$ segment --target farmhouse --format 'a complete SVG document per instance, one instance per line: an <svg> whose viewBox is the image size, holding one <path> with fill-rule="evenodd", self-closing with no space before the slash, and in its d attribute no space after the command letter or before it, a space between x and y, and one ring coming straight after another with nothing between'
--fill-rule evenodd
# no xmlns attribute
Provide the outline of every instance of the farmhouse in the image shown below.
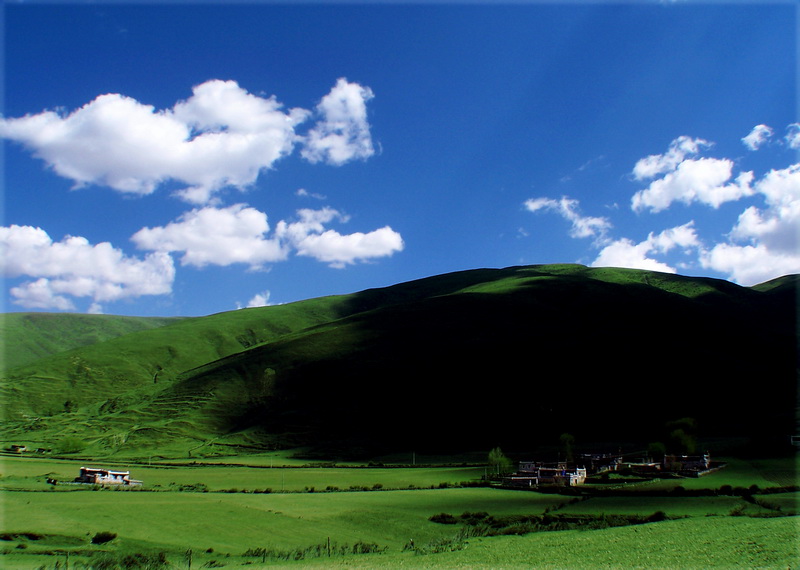
<svg viewBox="0 0 800 570"><path fill-rule="evenodd" d="M619 454L605 453L583 453L578 456L577 463L586 466L588 474L596 474L611 471L616 471L620 469L623 461L621 452Z"/></svg>
<svg viewBox="0 0 800 570"><path fill-rule="evenodd" d="M105 469L81 467L79 476L75 478L75 482L79 483L103 485L118 485L135 486L142 485L142 481L131 479L129 471L114 471Z"/></svg>
<svg viewBox="0 0 800 570"><path fill-rule="evenodd" d="M663 462L663 470L671 472L676 472L685 475L696 476L700 473L709 469L711 465L711 460L710 455L707 451L705 454L692 456L688 455L665 455Z"/></svg>
<svg viewBox="0 0 800 570"><path fill-rule="evenodd" d="M516 487L562 486L575 486L584 484L586 479L587 471L585 467L568 467L566 462L551 463L549 464L532 461L524 461L519 463L519 468L516 473L503 479L504 485Z"/></svg>

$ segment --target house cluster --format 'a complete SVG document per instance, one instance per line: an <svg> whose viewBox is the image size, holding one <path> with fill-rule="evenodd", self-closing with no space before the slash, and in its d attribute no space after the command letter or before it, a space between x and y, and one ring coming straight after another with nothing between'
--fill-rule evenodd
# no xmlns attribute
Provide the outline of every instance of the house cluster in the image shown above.
<svg viewBox="0 0 800 570"><path fill-rule="evenodd" d="M113 485L136 486L143 485L141 480L130 479L130 471L115 471L106 469L81 467L79 474L74 481L78 483L101 485Z"/></svg>
<svg viewBox="0 0 800 570"><path fill-rule="evenodd" d="M546 463L533 461L524 461L519 463L519 469L515 474L505 477L502 483L506 486L516 487L563 486L575 486L584 484L587 476L587 469L583 467L568 466L567 462Z"/></svg>
<svg viewBox="0 0 800 570"><path fill-rule="evenodd" d="M710 453L699 455L665 455L661 461L652 461L648 458L642 459L625 460L631 455L615 454L580 454L575 461L542 462L538 461L521 461L516 473L505 477L502 482L504 486L522 488L533 488L543 486L551 486L562 487L583 485L589 476L625 470L633 474L646 475L656 475L662 473L672 473L688 477L697 477L712 468Z"/></svg>

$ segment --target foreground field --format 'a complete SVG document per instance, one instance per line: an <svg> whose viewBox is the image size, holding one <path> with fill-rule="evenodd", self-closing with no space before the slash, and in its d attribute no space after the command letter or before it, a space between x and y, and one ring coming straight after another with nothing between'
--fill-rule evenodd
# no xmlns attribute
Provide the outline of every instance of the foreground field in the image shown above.
<svg viewBox="0 0 800 570"><path fill-rule="evenodd" d="M299 465L276 467L276 456L229 465L124 465L146 484L142 490L94 490L90 487L45 484L46 477L70 480L85 461L3 457L0 483L3 514L0 531L0 564L5 568L63 568L69 559L72 568L142 567L162 556L171 567L188 567L187 550L192 552L193 567L296 565L412 567L741 567L798 568L798 492L750 495L745 492L688 497L672 490L679 481L684 489L765 488L796 482L795 458L758 461L731 460L728 469L697 479L620 486L634 493L573 496L472 486L483 473L482 467L304 467ZM576 517L598 522L585 530L561 530L513 536L484 536L460 515L480 512L512 521L530 517ZM612 528L602 527L616 516L639 517L635 525ZM455 524L438 524L428 519L446 512ZM500 529L496 534L524 532L514 524ZM100 532L114 536L109 542L92 543Z"/></svg>
<svg viewBox="0 0 800 570"><path fill-rule="evenodd" d="M303 566L315 566L443 568L628 568L769 568L792 569L800 567L797 539L800 527L798 518L756 519L736 517L711 517L660 522L639 526L590 531L563 531L527 535L471 539L463 550L416 557L408 553L353 557L345 561L330 561L305 562Z"/></svg>

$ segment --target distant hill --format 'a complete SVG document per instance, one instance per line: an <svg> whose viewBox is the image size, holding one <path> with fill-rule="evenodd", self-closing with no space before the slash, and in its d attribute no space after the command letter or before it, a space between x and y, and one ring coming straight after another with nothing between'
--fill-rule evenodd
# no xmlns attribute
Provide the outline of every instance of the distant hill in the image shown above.
<svg viewBox="0 0 800 570"><path fill-rule="evenodd" d="M130 333L160 327L177 321L177 318L145 317L127 317L108 315L96 315L53 313L9 313L0 315L0 346L4 347L4 361L0 361L1 368L11 368L30 363L47 356L75 348L86 346Z"/></svg>
<svg viewBox="0 0 800 570"><path fill-rule="evenodd" d="M666 421L694 417L705 434L756 437L793 432L797 407L797 276L790 276L748 289L725 281L634 270L563 265L548 265L457 272L359 293L189 319L55 354L7 371L1 390L6 410L2 439L55 445L70 434L86 441L92 453L198 453L225 445L264 447L312 446L326 453L373 453L396 449L441 450L481 449L496 445L528 449L568 431L580 441L657 439Z"/></svg>

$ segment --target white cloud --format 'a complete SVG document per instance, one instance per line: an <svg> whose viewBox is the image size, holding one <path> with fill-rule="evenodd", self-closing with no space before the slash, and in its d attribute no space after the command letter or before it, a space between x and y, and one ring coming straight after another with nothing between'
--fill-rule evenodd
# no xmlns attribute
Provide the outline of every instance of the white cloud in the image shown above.
<svg viewBox="0 0 800 570"><path fill-rule="evenodd" d="M37 279L12 288L11 292L15 303L27 308L73 310L75 306L69 297L89 297L93 302L93 310L99 310L99 303L148 295L162 295L170 293L175 273L173 262L168 254L156 252L146 255L143 259L127 256L107 242L91 245L84 237L68 236L59 242L53 242L49 235L40 228L14 225L0 228L0 267L4 276L10 278L25 276Z"/></svg>
<svg viewBox="0 0 800 570"><path fill-rule="evenodd" d="M647 239L639 243L635 243L627 238L616 240L604 247L591 265L595 267L621 267L650 270L671 273L676 273L675 269L667 264L652 258L653 254L665 254L677 247L683 248L687 253L701 246L694 227L694 221L686 224L665 230L658 234L650 233Z"/></svg>
<svg viewBox="0 0 800 570"><path fill-rule="evenodd" d="M673 202L678 201L688 204L697 201L717 208L723 203L740 199L753 193L750 185L753 179L753 172L741 172L732 183L727 183L732 177L733 162L728 159L700 158L698 159L686 159L679 162L661 178L654 180L647 189L637 192L632 199L632 207L634 211L649 209L653 212L659 212L669 207Z"/></svg>
<svg viewBox="0 0 800 570"><path fill-rule="evenodd" d="M269 306L270 305L269 300L272 293L268 290L261 293L258 293L251 298L246 306L248 308L253 308Z"/></svg>
<svg viewBox="0 0 800 570"><path fill-rule="evenodd" d="M751 204L744 208L729 233L714 240L700 241L694 221L656 233L650 233L645 241L637 242L625 237L611 241L608 236L612 222L605 218L586 218L579 213L577 201L565 197L560 200L541 198L525 201L525 207L530 211L551 210L572 222L570 237L595 237L593 245L600 249L592 265L639 268L673 273L677 270L662 257L678 248L687 260L676 265L683 268L700 267L724 274L730 279L743 285L751 285L790 273L800 273L800 163L781 169L774 169L757 179L752 172L742 172L734 177L734 161L724 158L699 158L694 155L713 144L701 139L679 137L673 141L665 154L650 156L637 162L632 177L638 180L652 179L647 189L635 193L631 202L634 210L646 209L656 212L666 209L676 201L688 204L699 202L717 208L724 203L749 198ZM753 130L749 142L756 147L773 135L770 128L760 125ZM800 147L800 124L789 125L788 144ZM763 200L762 206L752 205L754 198Z"/></svg>
<svg viewBox="0 0 800 570"><path fill-rule="evenodd" d="M534 212L541 210L548 210L556 212L572 224L569 235L574 238L594 237L600 240L604 239L608 231L613 226L607 218L586 216L582 216L579 211L579 201L565 196L558 200L543 198L529 199L524 204L527 210Z"/></svg>
<svg viewBox="0 0 800 570"><path fill-rule="evenodd" d="M236 263L245 263L255 270L267 263L281 261L287 258L288 252L278 240L266 238L269 227L266 214L243 204L238 204L225 208L207 207L200 209L194 209L184 214L176 221L162 227L142 228L130 239L141 249L157 251L182 253L181 264L202 267L209 265L227 266Z"/></svg>
<svg viewBox="0 0 800 570"><path fill-rule="evenodd" d="M327 198L325 195L318 193L313 193L303 188L299 188L295 193L296 196L303 198L312 198L318 200L324 200Z"/></svg>
<svg viewBox="0 0 800 570"><path fill-rule="evenodd" d="M365 261L375 258L389 256L404 249L404 243L400 234L388 226L366 233L359 232L343 235L333 230L325 230L324 224L336 219L347 222L347 217L332 208L325 208L321 210L310 210L306 209L298 211L299 221L290 223L281 221L276 228L276 235L289 243L296 250L298 255L308 256L338 268L361 261Z"/></svg>
<svg viewBox="0 0 800 570"><path fill-rule="evenodd" d="M795 149L800 149L800 123L793 123L787 127L787 134L785 139L790 148Z"/></svg>
<svg viewBox="0 0 800 570"><path fill-rule="evenodd" d="M182 199L195 204L207 204L222 187L232 186L241 189L253 184L262 170L271 168L278 160L290 154L299 140L305 140L304 156L314 162L323 160L336 166L355 158L367 158L373 154L369 126L366 120L366 103L372 96L370 89L340 79L330 93L323 98L317 109L323 118L304 139L295 129L311 116L311 111L297 108L286 111L274 97L264 98L249 93L234 81L211 80L194 87L192 96L169 109L161 110L119 94L104 94L65 116L52 110L17 118L0 118L0 137L16 141L29 148L59 175L72 180L79 186L90 184L104 185L124 193L144 195L153 193L160 184L172 179L187 186L177 193Z"/></svg>
<svg viewBox="0 0 800 570"><path fill-rule="evenodd" d="M722 243L717 245L709 251L703 252L701 263L703 267L728 274L733 281L742 285L749 286L770 280L783 275L800 272L800 255L771 252L764 244L748 245L743 246L727 243Z"/></svg>
<svg viewBox="0 0 800 570"><path fill-rule="evenodd" d="M753 151L757 150L771 138L773 134L773 129L768 126L760 123L759 125L755 126L749 134L741 139L743 143L749 150Z"/></svg>
<svg viewBox="0 0 800 570"><path fill-rule="evenodd" d="M766 208L751 206L743 211L730 234L731 242L718 244L701 255L701 266L729 274L734 281L744 285L750 285L786 274L800 272L800 252L798 234L800 226L800 162L785 169L771 171L755 184L756 191L764 197Z"/></svg>
<svg viewBox="0 0 800 570"><path fill-rule="evenodd" d="M689 155L694 155L698 154L701 148L708 148L713 144L701 139L696 139L686 136L681 136L671 142L667 153L656 155L651 155L638 161L634 167L633 174L635 179L640 180L649 179L664 173L672 171Z"/></svg>
<svg viewBox="0 0 800 570"><path fill-rule="evenodd" d="M131 238L140 249L181 253L181 264L202 267L209 265L226 266L237 263L247 264L252 269L261 269L265 264L286 260L291 251L296 251L297 255L309 256L336 267L390 255L403 249L402 237L388 226L365 234L360 232L344 235L325 227L331 221L348 222L348 217L332 208L297 210L298 220L293 222L279 221L271 235L266 214L242 203L225 208L207 207L190 211L163 227L143 228Z"/></svg>
<svg viewBox="0 0 800 570"><path fill-rule="evenodd" d="M322 118L306 136L304 142L304 148L301 152L302 156L313 163L322 162L337 165L356 159L365 159L372 156L374 152L367 115L366 103L375 96L373 92L367 87L340 78L329 94L323 97L315 110Z"/></svg>

